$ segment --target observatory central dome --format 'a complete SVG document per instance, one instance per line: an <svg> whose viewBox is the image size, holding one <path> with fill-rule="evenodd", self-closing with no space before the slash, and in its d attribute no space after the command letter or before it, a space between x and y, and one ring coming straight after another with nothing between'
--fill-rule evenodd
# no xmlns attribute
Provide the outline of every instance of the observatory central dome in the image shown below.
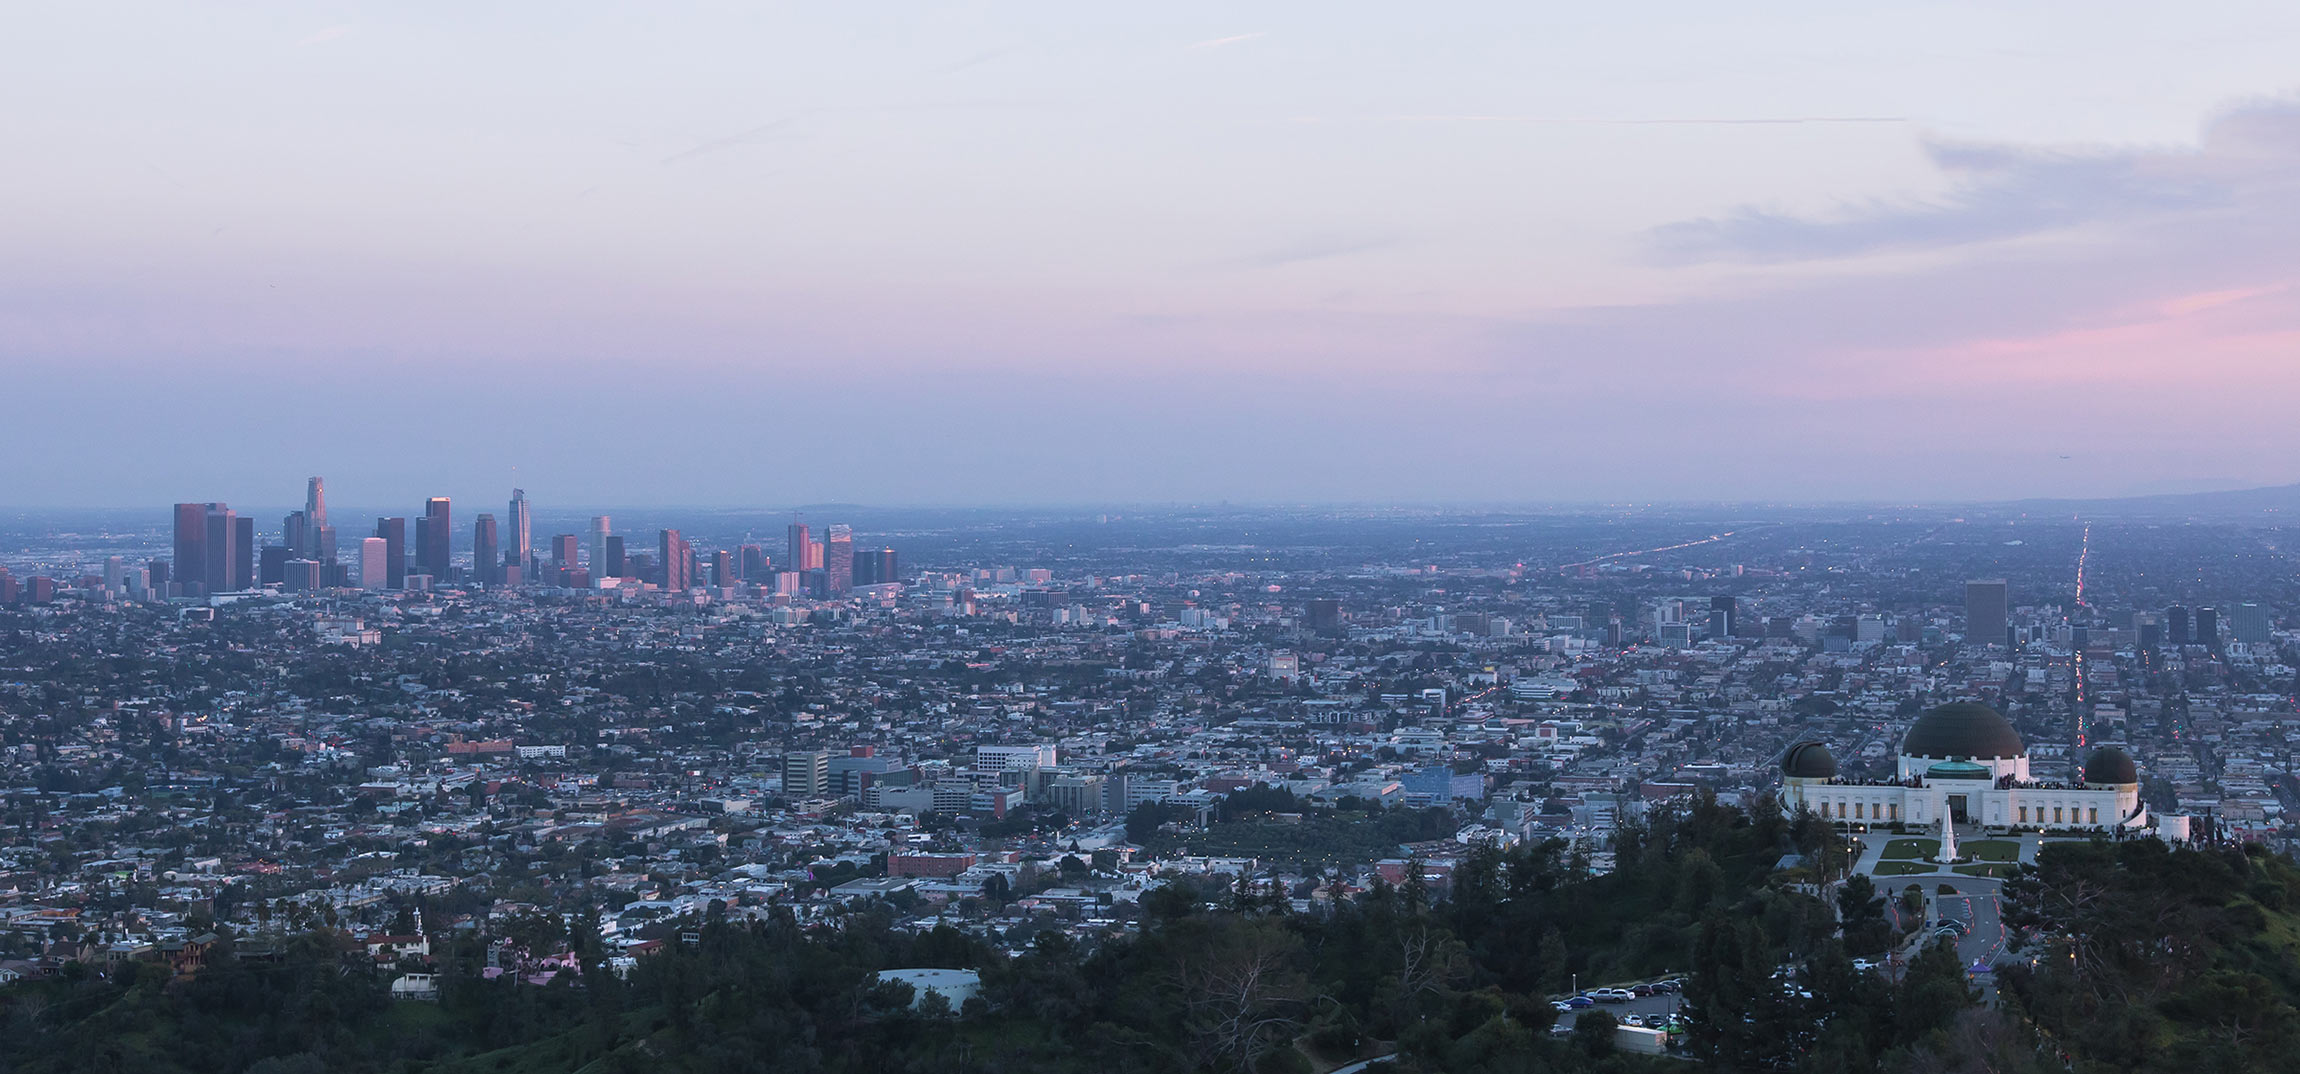
<svg viewBox="0 0 2300 1074"><path fill-rule="evenodd" d="M2018 733L2006 719L1991 707L1975 702L1956 702L1937 707L1925 713L1910 727L1900 751L1903 756L1933 759L1975 759L2006 760L2025 756L2025 747Z"/></svg>

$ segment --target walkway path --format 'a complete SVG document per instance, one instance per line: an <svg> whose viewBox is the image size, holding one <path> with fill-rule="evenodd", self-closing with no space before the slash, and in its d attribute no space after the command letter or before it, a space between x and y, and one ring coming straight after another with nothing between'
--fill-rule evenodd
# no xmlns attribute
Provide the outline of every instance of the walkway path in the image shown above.
<svg viewBox="0 0 2300 1074"><path fill-rule="evenodd" d="M1869 840L1854 867L1855 872L1873 875L1874 868L1881 860L1886 846L1890 839L1879 832L1880 837Z"/></svg>

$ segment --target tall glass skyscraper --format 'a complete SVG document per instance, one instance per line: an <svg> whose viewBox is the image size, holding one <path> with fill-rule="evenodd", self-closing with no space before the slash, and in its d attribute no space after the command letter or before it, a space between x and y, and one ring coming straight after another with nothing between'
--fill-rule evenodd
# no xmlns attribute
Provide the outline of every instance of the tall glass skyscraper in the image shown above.
<svg viewBox="0 0 2300 1074"><path fill-rule="evenodd" d="M509 502L508 519L510 530L508 542L508 562L515 563L521 568L522 583L526 582L533 572L533 542L531 508L522 488L515 488Z"/></svg>

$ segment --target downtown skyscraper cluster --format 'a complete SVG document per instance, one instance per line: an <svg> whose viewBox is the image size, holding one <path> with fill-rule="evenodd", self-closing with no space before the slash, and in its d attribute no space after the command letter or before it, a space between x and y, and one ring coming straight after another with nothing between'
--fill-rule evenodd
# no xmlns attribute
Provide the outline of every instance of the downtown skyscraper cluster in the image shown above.
<svg viewBox="0 0 2300 1074"><path fill-rule="evenodd" d="M447 497L428 497L419 516L376 517L371 531L349 548L339 547L336 527L330 521L323 478L309 478L304 507L283 518L277 544L259 544L254 521L220 502L175 504L171 560L156 560L145 569L154 595L198 597L275 587L290 592L340 588L419 591L446 585L620 589L645 586L676 592L699 588L766 587L779 594L835 600L859 587L897 582L900 564L894 548L856 550L851 526L830 525L822 540L814 540L806 524L794 520L786 534L786 558L778 565L759 543L700 552L678 529L660 529L649 552L629 549L608 515L591 517L588 535L554 534L538 546L531 503L523 489L514 489L503 516L481 512L471 523L467 545L457 539L452 501ZM468 547L467 565L457 554Z"/></svg>

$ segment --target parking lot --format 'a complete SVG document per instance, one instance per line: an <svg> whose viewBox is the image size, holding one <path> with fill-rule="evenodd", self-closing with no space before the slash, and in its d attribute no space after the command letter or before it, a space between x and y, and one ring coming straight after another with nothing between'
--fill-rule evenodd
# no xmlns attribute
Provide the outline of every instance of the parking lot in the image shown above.
<svg viewBox="0 0 2300 1074"><path fill-rule="evenodd" d="M1682 1004L1681 994L1670 993L1638 998L1627 1002L1615 1003L1597 1003L1587 1008L1559 1013L1555 1025L1569 1029L1583 1012L1600 1010L1610 1013L1618 1020L1632 1014L1648 1020L1664 1019L1674 1014Z"/></svg>

